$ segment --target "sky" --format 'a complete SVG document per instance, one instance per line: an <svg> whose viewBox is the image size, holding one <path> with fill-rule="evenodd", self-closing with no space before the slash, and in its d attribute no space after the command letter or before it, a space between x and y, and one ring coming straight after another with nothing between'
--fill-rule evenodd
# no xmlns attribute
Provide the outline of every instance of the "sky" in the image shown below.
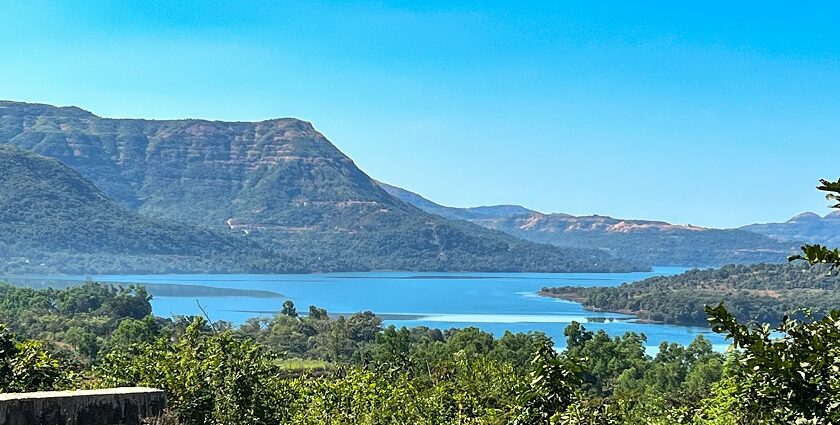
<svg viewBox="0 0 840 425"><path fill-rule="evenodd" d="M289 116L309 121L371 177L414 191L450 207L517 203L539 211L664 220L674 223L722 227L783 220L805 210L826 214L828 203L815 188L818 178L840 178L840 2L743 2L507 1L347 2L95 1L77 2L0 0L0 99L78 106L107 118L197 118L252 121Z"/></svg>

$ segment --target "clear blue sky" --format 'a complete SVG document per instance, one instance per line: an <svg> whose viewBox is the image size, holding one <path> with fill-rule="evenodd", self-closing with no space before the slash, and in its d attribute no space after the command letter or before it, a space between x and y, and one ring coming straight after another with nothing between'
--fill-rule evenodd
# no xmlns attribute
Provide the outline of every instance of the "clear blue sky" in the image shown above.
<svg viewBox="0 0 840 425"><path fill-rule="evenodd" d="M0 98L79 106L106 117L185 118L252 120L290 116L309 120L372 177L411 189L441 203L458 207L513 202L543 211L655 219L709 226L734 226L759 221L778 221L805 210L827 213L826 202L814 188L818 177L840 177L840 12L836 2L698 2L691 7L678 2L464 2L253 2L83 1L1 1L0 11Z"/></svg>

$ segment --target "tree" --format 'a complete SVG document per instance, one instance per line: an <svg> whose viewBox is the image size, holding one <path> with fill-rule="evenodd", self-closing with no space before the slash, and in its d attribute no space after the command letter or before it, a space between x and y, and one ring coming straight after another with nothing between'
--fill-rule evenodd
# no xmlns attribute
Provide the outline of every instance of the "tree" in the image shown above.
<svg viewBox="0 0 840 425"><path fill-rule="evenodd" d="M78 326L74 326L65 331L65 341L72 345L79 353L90 358L95 357L99 351L100 347L100 343L96 335L88 330Z"/></svg>
<svg viewBox="0 0 840 425"><path fill-rule="evenodd" d="M119 317L130 317L139 320L151 314L152 310L150 302L152 297L148 293L144 286L138 286L130 285L127 287L122 287L118 289L115 296L107 298L100 309L107 314Z"/></svg>
<svg viewBox="0 0 840 425"><path fill-rule="evenodd" d="M166 390L169 406L182 424L288 423L288 382L276 378L281 374L275 354L265 347L248 340L238 341L231 331L207 333L208 325L202 318L195 318L175 343L165 337L141 345L136 354L116 351L107 354L100 365L95 369L98 380L95 385L106 388L118 386L145 385Z"/></svg>
<svg viewBox="0 0 840 425"><path fill-rule="evenodd" d="M740 360L743 365L740 382L745 409L755 418L782 423L791 423L803 420L818 424L837 423L840 419L840 325L840 311L834 310L821 319L803 322L785 317L779 327L772 329L767 325L747 325L739 323L723 306L709 307L710 321L715 332L726 333L736 347L744 350Z"/></svg>
<svg viewBox="0 0 840 425"><path fill-rule="evenodd" d="M381 364L389 366L396 369L407 370L412 365L410 332L407 328L402 327L398 330L393 324L384 329L377 339L374 355L374 360Z"/></svg>
<svg viewBox="0 0 840 425"><path fill-rule="evenodd" d="M797 260L806 260L810 265L821 264L828 264L833 269L840 266L840 249L836 248L832 249L818 244L807 244L802 247L803 254L793 256L788 259L792 261ZM839 202L830 207L840 209L840 179L836 182L831 182L821 178L820 185L816 189L827 192L826 198L832 201Z"/></svg>
<svg viewBox="0 0 840 425"><path fill-rule="evenodd" d="M544 341L535 350L531 363L532 367L530 384L522 394L522 411L514 423L518 425L536 425L553 423L552 419L561 414L573 403L581 381L578 368L574 364L561 358L554 349L551 341Z"/></svg>
<svg viewBox="0 0 840 425"><path fill-rule="evenodd" d="M328 314L326 310L327 309L319 308L311 304L309 308L308 319L315 321L326 320L330 319L329 318Z"/></svg>
<svg viewBox="0 0 840 425"><path fill-rule="evenodd" d="M153 316L150 315L141 320L126 318L121 321L108 340L105 348L109 351L119 350L122 351L129 351L135 345L143 343L150 343L160 336L161 328Z"/></svg>
<svg viewBox="0 0 840 425"><path fill-rule="evenodd" d="M613 393L620 377L633 374L635 379L646 370L649 359L645 352L646 337L642 334L629 332L619 337L611 338L603 329L594 333L586 330L582 327L573 323L565 332L571 344L567 347L567 358L578 359L583 370L581 376L583 384L582 389L592 396L608 396Z"/></svg>
<svg viewBox="0 0 840 425"><path fill-rule="evenodd" d="M0 325L0 393L9 392L22 392L56 390L68 388L74 377L68 371L67 367L45 350L42 343L35 341L18 341L15 335L9 332L5 325Z"/></svg>
<svg viewBox="0 0 840 425"><path fill-rule="evenodd" d="M495 343L493 348L489 355L491 359L511 365L517 372L526 373L530 365L529 361L531 356L536 350L547 342L551 341L549 337L540 332L522 333L513 333L506 331Z"/></svg>
<svg viewBox="0 0 840 425"><path fill-rule="evenodd" d="M757 422L829 424L840 422L840 310L832 310L819 319L810 316L801 321L785 316L777 328L771 329L769 324L741 324L721 304L715 307L706 307L712 329L716 332L727 334L735 346L743 351L740 361L743 366L736 382L736 392L750 418ZM791 257L790 261L805 260L811 265L826 264L834 271L840 264L840 251L817 245L806 245L802 247L803 254ZM818 189L829 192L827 199L840 201L840 180L835 183L822 180ZM836 203L832 208L840 208L840 203Z"/></svg>
<svg viewBox="0 0 840 425"><path fill-rule="evenodd" d="M298 317L297 311L295 306L292 300L286 300L283 304L280 314L286 316L295 318Z"/></svg>
<svg viewBox="0 0 840 425"><path fill-rule="evenodd" d="M482 331L475 327L468 327L458 330L453 330L447 331L447 335L446 344L451 353L462 352L471 356L486 355L494 348L495 342L492 334Z"/></svg>

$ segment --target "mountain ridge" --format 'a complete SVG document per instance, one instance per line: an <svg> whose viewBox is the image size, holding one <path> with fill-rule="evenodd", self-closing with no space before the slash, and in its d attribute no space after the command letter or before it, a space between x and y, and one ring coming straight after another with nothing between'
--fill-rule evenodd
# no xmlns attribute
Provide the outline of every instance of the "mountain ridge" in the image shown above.
<svg viewBox="0 0 840 425"><path fill-rule="evenodd" d="M601 250L581 248L561 248L526 241L470 223L451 221L425 212L388 194L308 122L291 118L268 120L253 123L198 120L151 120L102 118L78 108L4 101L0 103L0 140L45 156L55 158L82 174L111 198L146 217L219 230L236 230L263 246L276 250L279 254L310 259L306 267L318 271L411 270L460 271L623 271L647 269L635 261L619 260Z"/></svg>
<svg viewBox="0 0 840 425"><path fill-rule="evenodd" d="M804 212L796 215L784 222L756 223L740 227L740 229L758 233L782 241L796 241L803 240L830 246L840 246L840 211L834 211L823 216L810 212Z"/></svg>
<svg viewBox="0 0 840 425"><path fill-rule="evenodd" d="M418 202L419 208L429 208L429 212L443 213L448 218L465 220L527 240L561 246L602 248L614 255L625 258L634 258L650 264L695 267L719 266L728 263L782 262L797 249L796 243L784 243L756 233L735 229L714 229L688 225L676 225L662 221L622 219L599 215L577 216L561 213L543 213L519 207L531 213L494 216L476 216L463 209L441 206L415 193L389 185L384 188L395 196L407 202Z"/></svg>

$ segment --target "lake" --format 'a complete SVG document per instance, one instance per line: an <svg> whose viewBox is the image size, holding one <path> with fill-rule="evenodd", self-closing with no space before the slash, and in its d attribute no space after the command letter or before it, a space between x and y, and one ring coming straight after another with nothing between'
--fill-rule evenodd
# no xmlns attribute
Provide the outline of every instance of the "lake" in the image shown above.
<svg viewBox="0 0 840 425"><path fill-rule="evenodd" d="M254 316L270 317L276 313L287 298L295 302L298 312L307 312L309 304L325 308L331 313L351 314L362 311L371 311L385 318L385 323L400 326L426 326L444 329L474 326L499 336L508 330L514 332L541 331L552 337L558 348L565 345L563 331L570 322L577 321L592 330L602 329L614 336L629 332L643 332L648 338L647 345L652 349L664 341L688 344L699 334L707 336L719 350L728 346L723 338L705 328L639 323L632 316L584 311L580 304L536 295L537 291L546 286L613 286L657 275L670 275L682 272L686 268L656 267L652 272L616 273L445 273L380 272L272 275L114 275L92 276L94 280L105 282L150 284L150 288L171 288L175 285L191 285L195 290L180 292L159 290L152 300L154 314L161 316L202 314L196 300L203 306L212 320L224 320L239 324ZM45 279L67 281L85 280L86 276L27 276L28 279ZM264 290L276 293L283 297L266 297ZM241 296L230 290L247 290Z"/></svg>

